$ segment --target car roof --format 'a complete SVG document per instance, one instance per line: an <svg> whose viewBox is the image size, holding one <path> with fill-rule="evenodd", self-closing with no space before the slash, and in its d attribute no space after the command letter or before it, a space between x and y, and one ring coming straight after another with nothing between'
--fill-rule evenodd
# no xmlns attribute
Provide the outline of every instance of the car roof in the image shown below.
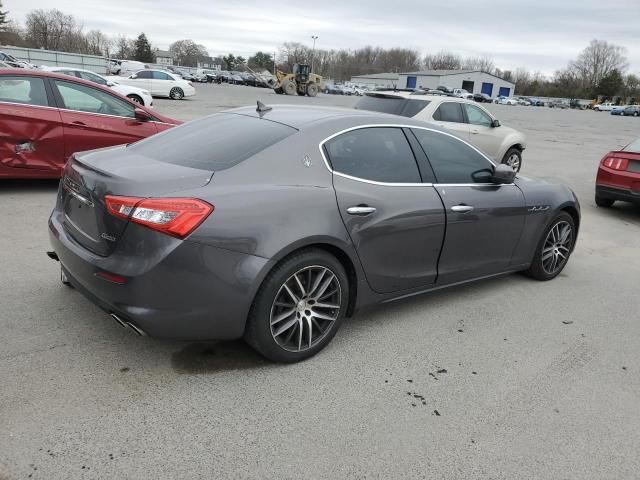
<svg viewBox="0 0 640 480"><path fill-rule="evenodd" d="M414 92L400 91L374 91L365 93L365 96L374 97L394 97L412 100L422 100L427 99L433 102L444 101L463 103L475 104L477 103L460 97L434 94L434 95L428 93L422 94Z"/></svg>
<svg viewBox="0 0 640 480"><path fill-rule="evenodd" d="M256 107L243 107L225 111L225 113L232 113L267 119L276 122L301 130L314 127L320 123L340 120L342 124L348 124L355 126L370 124L384 124L418 126L427 126L432 129L446 131L439 127L422 121L396 115L348 108L294 105L267 105L272 109L258 113Z"/></svg>

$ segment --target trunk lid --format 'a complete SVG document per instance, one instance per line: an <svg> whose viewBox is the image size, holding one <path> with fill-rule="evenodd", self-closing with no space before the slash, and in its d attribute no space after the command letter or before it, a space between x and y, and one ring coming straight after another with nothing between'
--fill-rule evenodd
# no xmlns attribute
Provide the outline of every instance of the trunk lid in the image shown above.
<svg viewBox="0 0 640 480"><path fill-rule="evenodd" d="M105 195L117 195L133 197L144 197L171 196L172 193L201 187L209 183L213 172L154 160L122 146L75 154L66 164L61 183L61 208L64 213L64 227L74 240L87 249L98 255L107 256L114 251L129 222L109 214L106 209L104 201Z"/></svg>

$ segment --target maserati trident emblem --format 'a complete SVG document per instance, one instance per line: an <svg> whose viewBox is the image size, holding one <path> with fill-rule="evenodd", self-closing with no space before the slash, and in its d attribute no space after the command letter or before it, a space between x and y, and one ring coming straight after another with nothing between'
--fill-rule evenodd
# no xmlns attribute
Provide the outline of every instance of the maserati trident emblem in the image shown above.
<svg viewBox="0 0 640 480"><path fill-rule="evenodd" d="M308 168L311 167L312 163L312 162L309 156L307 155L305 155L302 160L304 166Z"/></svg>

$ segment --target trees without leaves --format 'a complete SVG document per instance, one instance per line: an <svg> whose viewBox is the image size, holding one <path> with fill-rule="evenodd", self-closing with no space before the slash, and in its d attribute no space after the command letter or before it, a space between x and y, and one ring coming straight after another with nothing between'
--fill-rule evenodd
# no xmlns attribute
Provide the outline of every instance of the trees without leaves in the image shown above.
<svg viewBox="0 0 640 480"><path fill-rule="evenodd" d="M170 46L170 51L172 54L174 61L179 65L190 67L197 67L199 58L208 56L208 52L205 46L196 43L191 39L185 39L174 42Z"/></svg>

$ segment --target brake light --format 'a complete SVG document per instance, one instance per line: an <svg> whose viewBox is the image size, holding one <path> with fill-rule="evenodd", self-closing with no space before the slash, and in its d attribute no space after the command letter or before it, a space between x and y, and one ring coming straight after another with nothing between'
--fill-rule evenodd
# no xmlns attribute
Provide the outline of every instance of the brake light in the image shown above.
<svg viewBox="0 0 640 480"><path fill-rule="evenodd" d="M214 210L213 206L202 200L191 198L143 198L106 195L104 200L108 212L113 215L157 231L180 238L184 238L194 231Z"/></svg>
<svg viewBox="0 0 640 480"><path fill-rule="evenodd" d="M615 170L623 171L627 169L628 165L628 159L620 158L612 156L608 156L603 159L601 163L602 165Z"/></svg>

